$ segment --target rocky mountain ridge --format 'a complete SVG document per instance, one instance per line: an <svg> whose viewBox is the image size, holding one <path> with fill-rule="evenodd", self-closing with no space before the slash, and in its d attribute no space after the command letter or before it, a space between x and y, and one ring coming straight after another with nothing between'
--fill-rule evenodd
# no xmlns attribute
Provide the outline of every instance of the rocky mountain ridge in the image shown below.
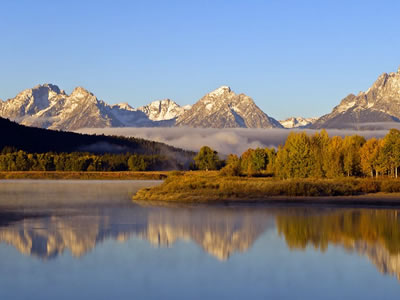
<svg viewBox="0 0 400 300"><path fill-rule="evenodd" d="M221 87L207 94L197 102L188 110L178 117L176 122L177 126L181 126L207 128L273 128L275 127L282 128L280 123L266 114L254 103L253 99L244 94L236 94L227 86L221 86Z"/></svg>
<svg viewBox="0 0 400 300"><path fill-rule="evenodd" d="M150 120L155 121L165 121L175 119L191 108L190 104L182 107L175 102L167 98L167 99L155 101L147 105L139 107L137 110L144 113L148 116Z"/></svg>
<svg viewBox="0 0 400 300"><path fill-rule="evenodd" d="M24 125L52 129L72 131L82 128L129 127L143 127L176 126L199 127L230 128L228 127L261 128L282 127L279 122L269 117L257 107L251 98L243 94L236 95L229 87L221 87L203 97L194 105L181 106L170 99L159 100L135 109L127 103L122 103L111 105L99 99L92 93L81 87L75 88L69 96L56 85L44 84L23 91L14 98L0 102L0 117L7 118Z"/></svg>
<svg viewBox="0 0 400 300"><path fill-rule="evenodd" d="M173 208L165 209L161 215L158 209L150 208L132 208L121 207L113 209L112 215L108 209L100 210L98 215L92 214L52 215L40 217L28 218L0 225L0 244L11 245L22 254L46 260L54 259L69 251L74 258L81 258L106 240L114 240L122 243L134 237L142 239L147 241L156 247L172 247L178 240L191 241L211 256L221 261L226 261L233 255L249 251L257 240L268 230L275 230L276 215L267 209L249 209L246 213L228 208L214 208L206 213L200 210L195 210L188 208ZM348 252L354 252L361 256L365 256L381 273L393 276L400 280L400 256L399 251L395 251L382 241L378 239L366 240L362 238L339 234L333 240L329 238L320 245L333 245L342 247ZM304 250L301 243L295 244L288 243L287 246L292 250ZM278 229L278 233L286 238L285 234ZM79 212L86 211L80 207ZM314 244L315 249L320 248Z"/></svg>
<svg viewBox="0 0 400 300"><path fill-rule="evenodd" d="M310 127L314 129L327 128L336 128L340 129L344 128L359 129L379 129L379 123L396 122L400 122L400 67L397 72L387 73L382 73L369 89L356 95L351 94L344 98L338 106L334 107L331 113L325 115L320 118L313 124Z"/></svg>
<svg viewBox="0 0 400 300"><path fill-rule="evenodd" d="M0 101L0 117L6 118L28 126L73 131L83 128L127 127L170 127L174 126L185 127L214 128L299 128L321 129L325 128L348 129L383 129L394 122L400 122L400 67L397 72L383 73L367 91L348 95L330 113L318 118L291 117L285 120L278 121L264 113L255 103L252 98L244 94L235 94L229 86L222 86L207 94L193 105L181 106L170 99L157 100L147 105L136 108L131 107L128 103L122 103L111 105L99 99L93 94L81 87L77 87L68 95L56 85L50 84L38 85L31 89L24 90L15 97L6 101Z"/></svg>
<svg viewBox="0 0 400 300"><path fill-rule="evenodd" d="M170 247L178 240L192 241L199 246L207 253L219 260L226 261L232 254L245 252L249 250L257 239L267 230L272 227L273 221L265 211L261 212L253 211L248 215L243 216L240 212L236 212L229 209L219 210L213 210L209 215L205 216L204 212L187 209L171 210L162 215L156 210L140 208L138 212L131 208L120 208L114 210L113 214L84 216L78 215L56 215L51 217L26 219L3 226L0 225L0 243L11 245L21 253L43 259L51 259L63 254L67 249L76 258L82 257L101 243L106 240L112 239L123 242L133 237L137 237L147 241L157 247ZM255 215L260 218L250 218ZM132 223L132 216L136 218Z"/></svg>
<svg viewBox="0 0 400 300"><path fill-rule="evenodd" d="M313 124L318 118L311 118L295 117L291 117L284 120L280 120L279 123L285 128L291 129L294 128L307 128Z"/></svg>
<svg viewBox="0 0 400 300"><path fill-rule="evenodd" d="M130 126L134 124L137 126L146 126L152 123L144 113L133 109L129 106L123 104L115 105L109 105L102 100L98 100L96 96L85 89L80 87L75 88L69 96L56 86L51 84L44 84L23 91L14 98L1 103L0 110L0 117L8 118L21 124L31 126L52 129L57 129L70 131L85 127L119 127Z"/></svg>

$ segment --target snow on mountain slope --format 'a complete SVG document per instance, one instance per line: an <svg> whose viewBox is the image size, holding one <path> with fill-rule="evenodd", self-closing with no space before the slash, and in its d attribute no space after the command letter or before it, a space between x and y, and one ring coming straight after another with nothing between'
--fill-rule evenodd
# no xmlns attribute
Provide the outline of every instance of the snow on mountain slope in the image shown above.
<svg viewBox="0 0 400 300"><path fill-rule="evenodd" d="M123 124L114 118L107 110L107 106L104 102L100 101L92 94L80 87L76 88L69 96L55 85L47 84L35 86L33 89L28 89L20 93L15 98L4 101L0 111L0 117L5 117L25 125L45 128L67 130L74 130L84 127L100 127L119 126Z"/></svg>
<svg viewBox="0 0 400 300"><path fill-rule="evenodd" d="M135 109L129 105L129 104L125 102L126 103L120 103L110 106L113 108L121 109L131 111L135 111Z"/></svg>
<svg viewBox="0 0 400 300"><path fill-rule="evenodd" d="M310 118L296 117L292 117L285 120L281 120L279 121L282 126L289 129L292 128L306 128L308 127L315 122L318 118Z"/></svg>
<svg viewBox="0 0 400 300"><path fill-rule="evenodd" d="M227 86L222 86L217 89L209 93L202 98L183 114L177 118L177 126L212 128L271 128L275 127L282 128L281 124L273 118L271 118L258 108L252 99L244 94L236 94Z"/></svg>
<svg viewBox="0 0 400 300"><path fill-rule="evenodd" d="M0 102L0 116L13 120L25 125L52 129L67 130L75 130L81 128L126 127L142 127L146 126L150 127L168 125L164 120L169 120L169 118L165 119L160 115L154 120L150 119L148 115L142 111L134 109L126 103L122 103L114 105L109 105L103 101L97 99L96 96L81 87L77 87L69 96L55 85L49 84L35 86L34 88L25 90L17 95L15 98ZM172 108L168 107L168 103L163 103L163 111L166 111L165 117L169 117L173 111L179 112L180 107L175 102L171 101Z"/></svg>
<svg viewBox="0 0 400 300"><path fill-rule="evenodd" d="M400 67L397 72L388 73L383 73L366 92L361 92L357 95L351 94L344 98L339 105L334 108L331 113L323 116L310 126L312 128L350 128L361 129L365 128L372 129L382 122L398 122L400 119Z"/></svg>
<svg viewBox="0 0 400 300"><path fill-rule="evenodd" d="M157 121L161 121L174 119L178 117L183 114L187 110L192 106L187 106L181 107L175 102L169 99L163 99L165 100L160 100L152 102L148 105L137 108L138 111L142 111L144 113L148 116L150 120Z"/></svg>
<svg viewBox="0 0 400 300"><path fill-rule="evenodd" d="M182 107L170 99L159 100L136 109L125 103L110 105L99 99L93 94L79 86L69 95L55 85L49 84L43 84L23 91L14 98L0 102L0 117L8 118L25 125L46 128L64 130L76 130L80 128L129 127L165 127L178 126L224 128L263 128L282 127L280 123L267 115L259 109L251 98L243 94L235 94L228 86L223 86L209 93L192 106L188 105Z"/></svg>

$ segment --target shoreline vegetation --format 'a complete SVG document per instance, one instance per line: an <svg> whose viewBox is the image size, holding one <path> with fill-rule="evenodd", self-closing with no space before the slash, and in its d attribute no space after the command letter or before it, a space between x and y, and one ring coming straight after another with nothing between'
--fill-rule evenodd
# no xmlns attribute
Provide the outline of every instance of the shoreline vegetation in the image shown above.
<svg viewBox="0 0 400 300"><path fill-rule="evenodd" d="M267 202L269 201L305 203L346 203L361 204L380 203L400 204L400 179L397 174L400 167L400 131L392 128L383 139L372 138L368 140L358 135L342 137L336 136L330 137L325 130L310 135L305 132L291 132L283 145L277 148L266 148L248 149L240 156L232 154L221 160L217 152L207 146L203 146L188 166L179 165L162 155L147 155L129 152L117 154L108 153L98 154L87 152L57 153L29 153L10 147L4 147L0 155L0 172L0 179L125 179L129 180L166 179L163 183L155 187L142 189L132 198L136 201L183 203ZM168 169L183 169L186 171L155 171Z"/></svg>
<svg viewBox="0 0 400 300"><path fill-rule="evenodd" d="M140 190L133 198L136 201L175 202L193 203L256 202L291 202L345 204L381 204L400 205L400 179L398 179L398 170L400 166L400 131L392 128L383 139L372 138L368 140L358 135L348 136L344 138L337 136L329 137L325 129L310 136L305 132L291 132L283 145L276 148L266 148L248 149L240 157L232 153L224 160L220 159L217 152L207 146L202 147L194 159L196 169L204 172L174 172L159 186Z"/></svg>
<svg viewBox="0 0 400 300"><path fill-rule="evenodd" d="M86 171L82 172L68 171L8 171L4 172L0 172L0 180L28 179L35 179L58 180L162 180L166 179L168 175L168 171L157 171L133 172L129 171L123 172L92 172Z"/></svg>
<svg viewBox="0 0 400 300"><path fill-rule="evenodd" d="M400 205L400 180L388 178L352 178L318 179L307 178L297 179L281 179L270 177L241 177L223 176L217 171L191 171L187 172L171 172L167 179L160 185L139 190L133 197L133 201L140 204L185 203L191 204L200 203L206 204L251 203L287 203L310 204L371 205Z"/></svg>

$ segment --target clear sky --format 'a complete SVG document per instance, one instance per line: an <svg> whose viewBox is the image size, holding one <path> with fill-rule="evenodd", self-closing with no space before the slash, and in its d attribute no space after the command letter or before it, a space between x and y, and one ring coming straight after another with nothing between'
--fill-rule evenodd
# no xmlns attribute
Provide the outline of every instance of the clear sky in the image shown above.
<svg viewBox="0 0 400 300"><path fill-rule="evenodd" d="M318 116L328 112L347 94L366 90L382 72L395 72L400 64L400 1L350 1L306 1L234 1L188 1L100 1L0 1L0 96L3 100L13 97L22 90L40 83L53 83L70 93L75 86L83 86L108 103L127 102L136 107L157 99L170 98L181 104L192 104L205 94L221 85L229 85L236 93L246 93L269 115L278 119L294 115Z"/></svg>

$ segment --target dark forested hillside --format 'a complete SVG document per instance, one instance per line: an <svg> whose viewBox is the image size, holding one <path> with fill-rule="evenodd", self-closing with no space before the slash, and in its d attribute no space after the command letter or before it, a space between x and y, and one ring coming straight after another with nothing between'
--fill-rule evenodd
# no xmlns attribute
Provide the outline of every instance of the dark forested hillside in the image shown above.
<svg viewBox="0 0 400 300"><path fill-rule="evenodd" d="M111 153L132 153L148 155L163 155L184 165L188 164L192 159L195 153L177 148L161 143L135 138L130 138L111 136L81 134L69 132L57 131L23 126L4 118L0 118L0 151L6 147L22 150L31 153L39 153L54 152L61 153L86 152L98 154Z"/></svg>

